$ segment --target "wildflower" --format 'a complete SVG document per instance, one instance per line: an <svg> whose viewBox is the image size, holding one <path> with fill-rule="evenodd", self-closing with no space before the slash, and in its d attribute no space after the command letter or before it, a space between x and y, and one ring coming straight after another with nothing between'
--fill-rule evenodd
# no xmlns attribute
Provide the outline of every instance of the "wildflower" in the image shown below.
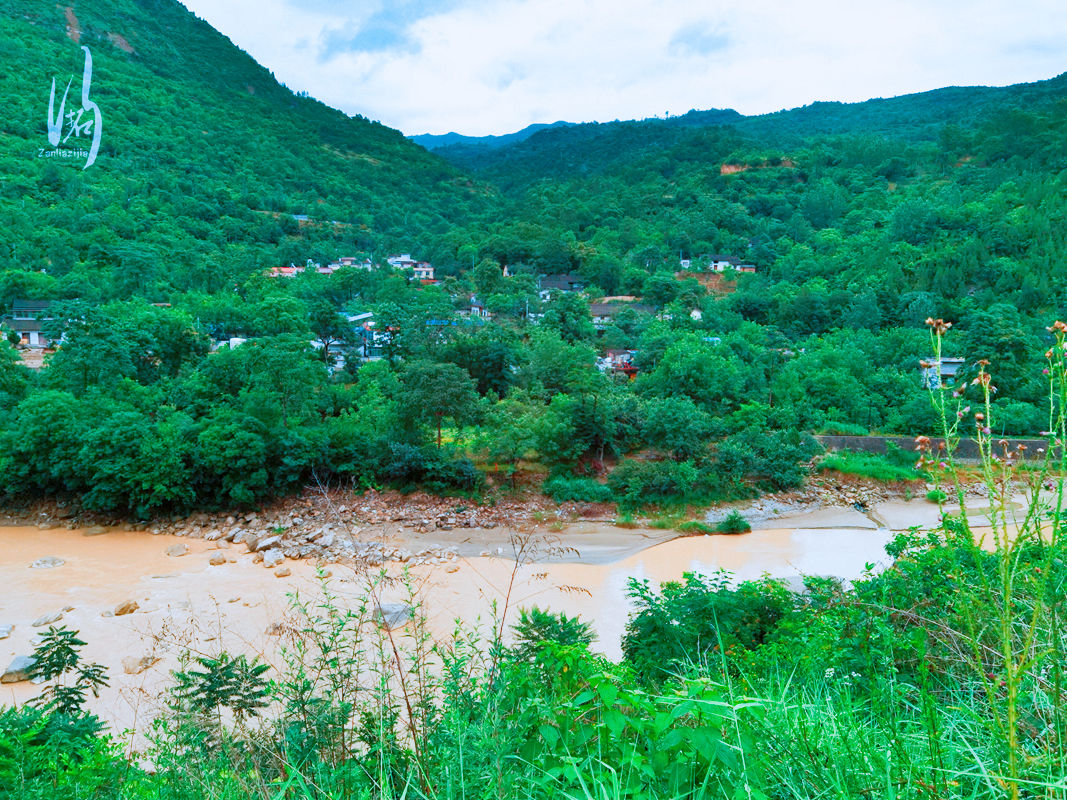
<svg viewBox="0 0 1067 800"><path fill-rule="evenodd" d="M1058 320L1053 323L1054 324L1046 329L1050 332L1059 333L1063 333L1067 332L1067 323Z"/></svg>
<svg viewBox="0 0 1067 800"><path fill-rule="evenodd" d="M975 417L976 421L980 421L984 420L985 416L983 412L976 412Z"/></svg>
<svg viewBox="0 0 1067 800"><path fill-rule="evenodd" d="M990 364L989 360L985 359L980 359L975 363L979 366L982 367L987 366Z"/></svg>
<svg viewBox="0 0 1067 800"><path fill-rule="evenodd" d="M1046 351L1045 355L1046 359L1051 359L1053 355L1053 351L1054 350L1050 349Z"/></svg>
<svg viewBox="0 0 1067 800"><path fill-rule="evenodd" d="M915 449L920 452L926 452L930 450L931 439L927 436L917 436L914 441L916 446Z"/></svg>
<svg viewBox="0 0 1067 800"><path fill-rule="evenodd" d="M831 667L825 670L824 674L824 678L828 680L834 678L835 674L835 668Z"/></svg>
<svg viewBox="0 0 1067 800"><path fill-rule="evenodd" d="M986 427L982 428L982 433L986 435L990 435L991 431L990 427L986 426Z"/></svg>
<svg viewBox="0 0 1067 800"><path fill-rule="evenodd" d="M1046 375L1050 374L1050 370L1047 368L1046 368L1042 370L1042 374Z"/></svg>
<svg viewBox="0 0 1067 800"><path fill-rule="evenodd" d="M942 337L952 325L939 318L935 319L931 318L927 318L925 324L930 327L935 334Z"/></svg>
<svg viewBox="0 0 1067 800"><path fill-rule="evenodd" d="M947 469L948 466L946 462L942 461L938 464L941 469Z"/></svg>

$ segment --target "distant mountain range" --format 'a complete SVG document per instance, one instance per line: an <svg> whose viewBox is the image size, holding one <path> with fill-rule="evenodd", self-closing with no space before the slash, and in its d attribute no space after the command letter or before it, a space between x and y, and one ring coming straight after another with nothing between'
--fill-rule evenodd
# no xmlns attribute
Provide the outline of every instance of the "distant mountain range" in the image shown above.
<svg viewBox="0 0 1067 800"><path fill-rule="evenodd" d="M546 149L564 149L608 136L614 138L629 130L623 139L635 141L665 136L669 129L729 127L738 133L783 146L795 145L810 136L855 134L880 135L911 142L936 140L945 125L970 126L998 111L1010 108L1038 108L1063 99L1067 91L1067 72L1048 80L1002 87L947 87L889 98L877 98L855 103L819 102L766 114L747 116L731 109L693 110L677 117L575 124L557 122L550 125L531 125L513 134L472 138L455 133L409 137L414 141L438 153L461 169L478 171Z"/></svg>
<svg viewBox="0 0 1067 800"><path fill-rule="evenodd" d="M478 137L465 135L454 132L439 135L431 134L424 134L409 136L411 140L429 150L452 146L466 146L490 148L495 148L523 141L536 133L546 129L573 125L574 123L563 121L557 121L550 124L532 124L514 133L499 135L491 135Z"/></svg>

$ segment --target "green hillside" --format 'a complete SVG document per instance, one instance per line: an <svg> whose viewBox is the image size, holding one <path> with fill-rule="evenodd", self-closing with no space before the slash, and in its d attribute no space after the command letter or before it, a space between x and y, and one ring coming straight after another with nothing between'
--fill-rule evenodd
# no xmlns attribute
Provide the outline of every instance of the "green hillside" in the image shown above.
<svg viewBox="0 0 1067 800"><path fill-rule="evenodd" d="M1010 301L1023 312L1052 312L1062 300L1067 283L1053 266L1063 262L1064 242L1059 223L1065 211L1062 170L1067 166L1067 74L1051 81L1004 88L956 88L858 104L824 103L760 117L730 119L728 112L696 112L667 120L581 125L542 131L520 143L484 151L437 150L502 190L512 209L486 238L482 249L503 260L531 262L548 271L579 270L608 293L635 293L643 272L674 269L680 258L725 252L753 262L779 295L784 284L878 296L882 321L900 321L896 299L914 291L931 294L931 309L957 318L967 302ZM826 325L785 325L803 333L820 333Z"/></svg>
<svg viewBox="0 0 1067 800"><path fill-rule="evenodd" d="M177 290L216 291L263 267L387 248L411 247L465 219L485 201L464 176L393 130L361 118L350 118L310 98L292 93L223 36L172 0L97 0L62 6L28 0L14 0L0 21L0 69L7 104L0 128L0 237L8 245L0 250L0 269L37 274L3 277L3 302L15 296L106 298L134 294L165 301ZM73 77L67 108L79 106L84 55L79 45L89 46L93 58L92 97L104 115L100 153L93 167L37 158L38 148L47 147L46 126L51 79L57 79L57 105L68 78ZM307 215L311 223L299 225L291 215Z"/></svg>

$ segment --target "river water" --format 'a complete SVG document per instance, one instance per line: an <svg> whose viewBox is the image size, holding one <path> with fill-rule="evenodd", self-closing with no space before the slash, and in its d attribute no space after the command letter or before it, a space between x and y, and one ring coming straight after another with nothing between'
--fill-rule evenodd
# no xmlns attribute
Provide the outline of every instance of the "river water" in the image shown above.
<svg viewBox="0 0 1067 800"><path fill-rule="evenodd" d="M79 531L8 527L0 529L0 625L16 625L10 636L0 641L0 668L32 650L38 630L30 624L41 616L66 609L60 623L78 631L86 644L85 657L107 667L112 684L91 707L117 730L142 730L160 709L160 694L169 683L180 653L250 652L276 664L280 639L267 633L268 626L287 617L293 593L315 598L322 588L313 563L287 562L292 574L281 578L255 562L245 548L192 539L116 530L90 537ZM742 580L767 575L799 581L801 575L831 575L850 580L889 562L883 548L896 530L930 514L930 507L900 504L874 519L851 512L820 512L770 523L781 526L740 535L696 536L666 540L673 533L582 523L544 536L556 546L526 548L530 563L516 563L510 541L490 550L495 555L461 558L449 565L411 567L407 572L421 599L431 634L443 638L451 634L457 622L489 629L492 603L507 611L505 624L513 622L518 608L536 605L592 621L597 637L595 648L616 659L631 604L626 593L630 579L658 582L680 579L685 571L710 574L722 568ZM365 591L365 576L346 566L331 565L330 586L343 602L356 602ZM0 704L26 701L40 691L31 683L0 685ZM147 655L160 661L136 676L124 673L122 659ZM130 599L140 606L132 615L111 616L115 606ZM36 560L51 556L64 561L53 568L30 568ZM384 590L382 600L404 600L405 590L397 586ZM190 552L180 557L166 555L167 548L181 542ZM221 551L228 559L223 565L209 565L209 559ZM404 571L403 564L388 565L391 575Z"/></svg>

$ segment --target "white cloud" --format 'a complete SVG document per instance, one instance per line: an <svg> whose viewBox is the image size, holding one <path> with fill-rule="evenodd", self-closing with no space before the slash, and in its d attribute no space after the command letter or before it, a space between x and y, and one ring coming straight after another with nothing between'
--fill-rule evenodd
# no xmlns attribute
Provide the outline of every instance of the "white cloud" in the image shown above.
<svg viewBox="0 0 1067 800"><path fill-rule="evenodd" d="M877 4L822 0L796 5L767 0L387 0L383 3L282 0L185 0L186 4L287 83L349 113L361 113L409 133L458 131L470 134L503 133L537 122L627 119L716 107L757 114L820 100L856 101L953 85L1004 84L1048 78L1067 68L1067 16L1046 0L1019 0L1011 5L994 0L893 0Z"/></svg>

